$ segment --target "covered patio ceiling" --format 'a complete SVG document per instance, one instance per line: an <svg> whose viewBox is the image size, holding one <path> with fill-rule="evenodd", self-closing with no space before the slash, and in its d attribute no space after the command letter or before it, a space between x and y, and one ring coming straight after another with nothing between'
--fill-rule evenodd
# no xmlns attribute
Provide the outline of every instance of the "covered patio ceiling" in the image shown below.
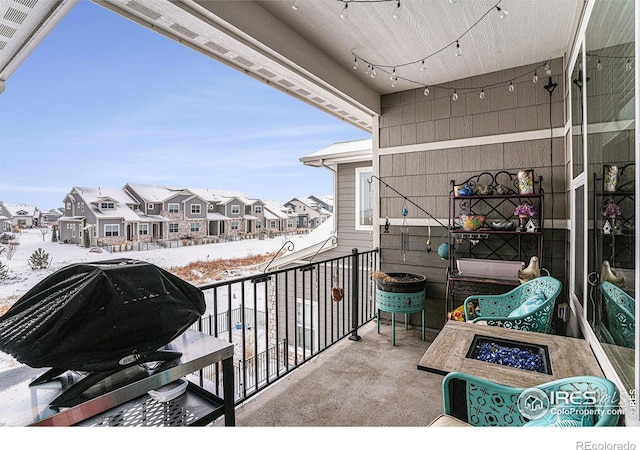
<svg viewBox="0 0 640 450"><path fill-rule="evenodd" d="M364 130L373 131L373 117L380 113L380 95L447 83L472 76L532 64L537 65L547 60L564 56L578 25L584 0L405 0L401 1L361 0L292 0L270 1L168 0L94 0L97 4L241 71ZM0 4L0 90L23 61L76 4L77 0L3 0ZM463 54L456 58L458 43ZM340 18L346 7L348 18ZM393 84L394 68L397 81Z"/></svg>

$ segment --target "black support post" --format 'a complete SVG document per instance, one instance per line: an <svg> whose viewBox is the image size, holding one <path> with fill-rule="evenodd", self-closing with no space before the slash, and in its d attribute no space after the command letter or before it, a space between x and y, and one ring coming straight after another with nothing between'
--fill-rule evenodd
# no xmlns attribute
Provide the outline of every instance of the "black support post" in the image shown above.
<svg viewBox="0 0 640 450"><path fill-rule="evenodd" d="M359 268L358 249L354 248L352 251L352 260L351 264L352 268L352 332L349 338L351 340L358 341L362 338L357 334L358 330L359 302Z"/></svg>

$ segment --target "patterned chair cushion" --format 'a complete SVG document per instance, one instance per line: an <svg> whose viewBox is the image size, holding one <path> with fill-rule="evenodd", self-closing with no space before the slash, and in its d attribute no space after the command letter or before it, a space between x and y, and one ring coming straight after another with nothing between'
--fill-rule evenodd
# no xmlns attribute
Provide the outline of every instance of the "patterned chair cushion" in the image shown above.
<svg viewBox="0 0 640 450"><path fill-rule="evenodd" d="M540 290L535 290L529 298L525 300L522 304L511 312L508 316L509 317L521 316L529 314L541 306L546 300L544 293Z"/></svg>

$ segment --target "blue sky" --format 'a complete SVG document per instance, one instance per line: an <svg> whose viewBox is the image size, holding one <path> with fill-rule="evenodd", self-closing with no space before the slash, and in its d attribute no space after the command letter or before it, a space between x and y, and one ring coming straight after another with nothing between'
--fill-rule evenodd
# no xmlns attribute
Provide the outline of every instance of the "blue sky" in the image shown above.
<svg viewBox="0 0 640 450"><path fill-rule="evenodd" d="M332 178L330 170L303 166L299 158L336 142L370 137L366 133L246 75L117 15L89 1L80 1L13 74L0 98L0 200L6 203L30 204L44 210L62 206L62 200L73 186L119 188L128 182L239 190L258 198L285 201L297 196L332 194Z"/></svg>

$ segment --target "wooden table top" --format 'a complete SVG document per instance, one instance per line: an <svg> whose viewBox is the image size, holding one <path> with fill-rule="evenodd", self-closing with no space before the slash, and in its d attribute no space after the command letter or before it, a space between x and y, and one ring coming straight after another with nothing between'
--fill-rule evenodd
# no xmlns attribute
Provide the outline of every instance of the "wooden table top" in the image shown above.
<svg viewBox="0 0 640 450"><path fill-rule="evenodd" d="M605 377L587 341L583 339L525 331L515 330L492 326L453 321L448 321L428 349L418 364L418 369L443 374L454 372L462 372L514 387L530 387L550 381L574 376L589 375ZM527 344L539 345L547 348L552 373L548 374L491 363L466 357L472 343L476 335L486 337L509 340Z"/></svg>

